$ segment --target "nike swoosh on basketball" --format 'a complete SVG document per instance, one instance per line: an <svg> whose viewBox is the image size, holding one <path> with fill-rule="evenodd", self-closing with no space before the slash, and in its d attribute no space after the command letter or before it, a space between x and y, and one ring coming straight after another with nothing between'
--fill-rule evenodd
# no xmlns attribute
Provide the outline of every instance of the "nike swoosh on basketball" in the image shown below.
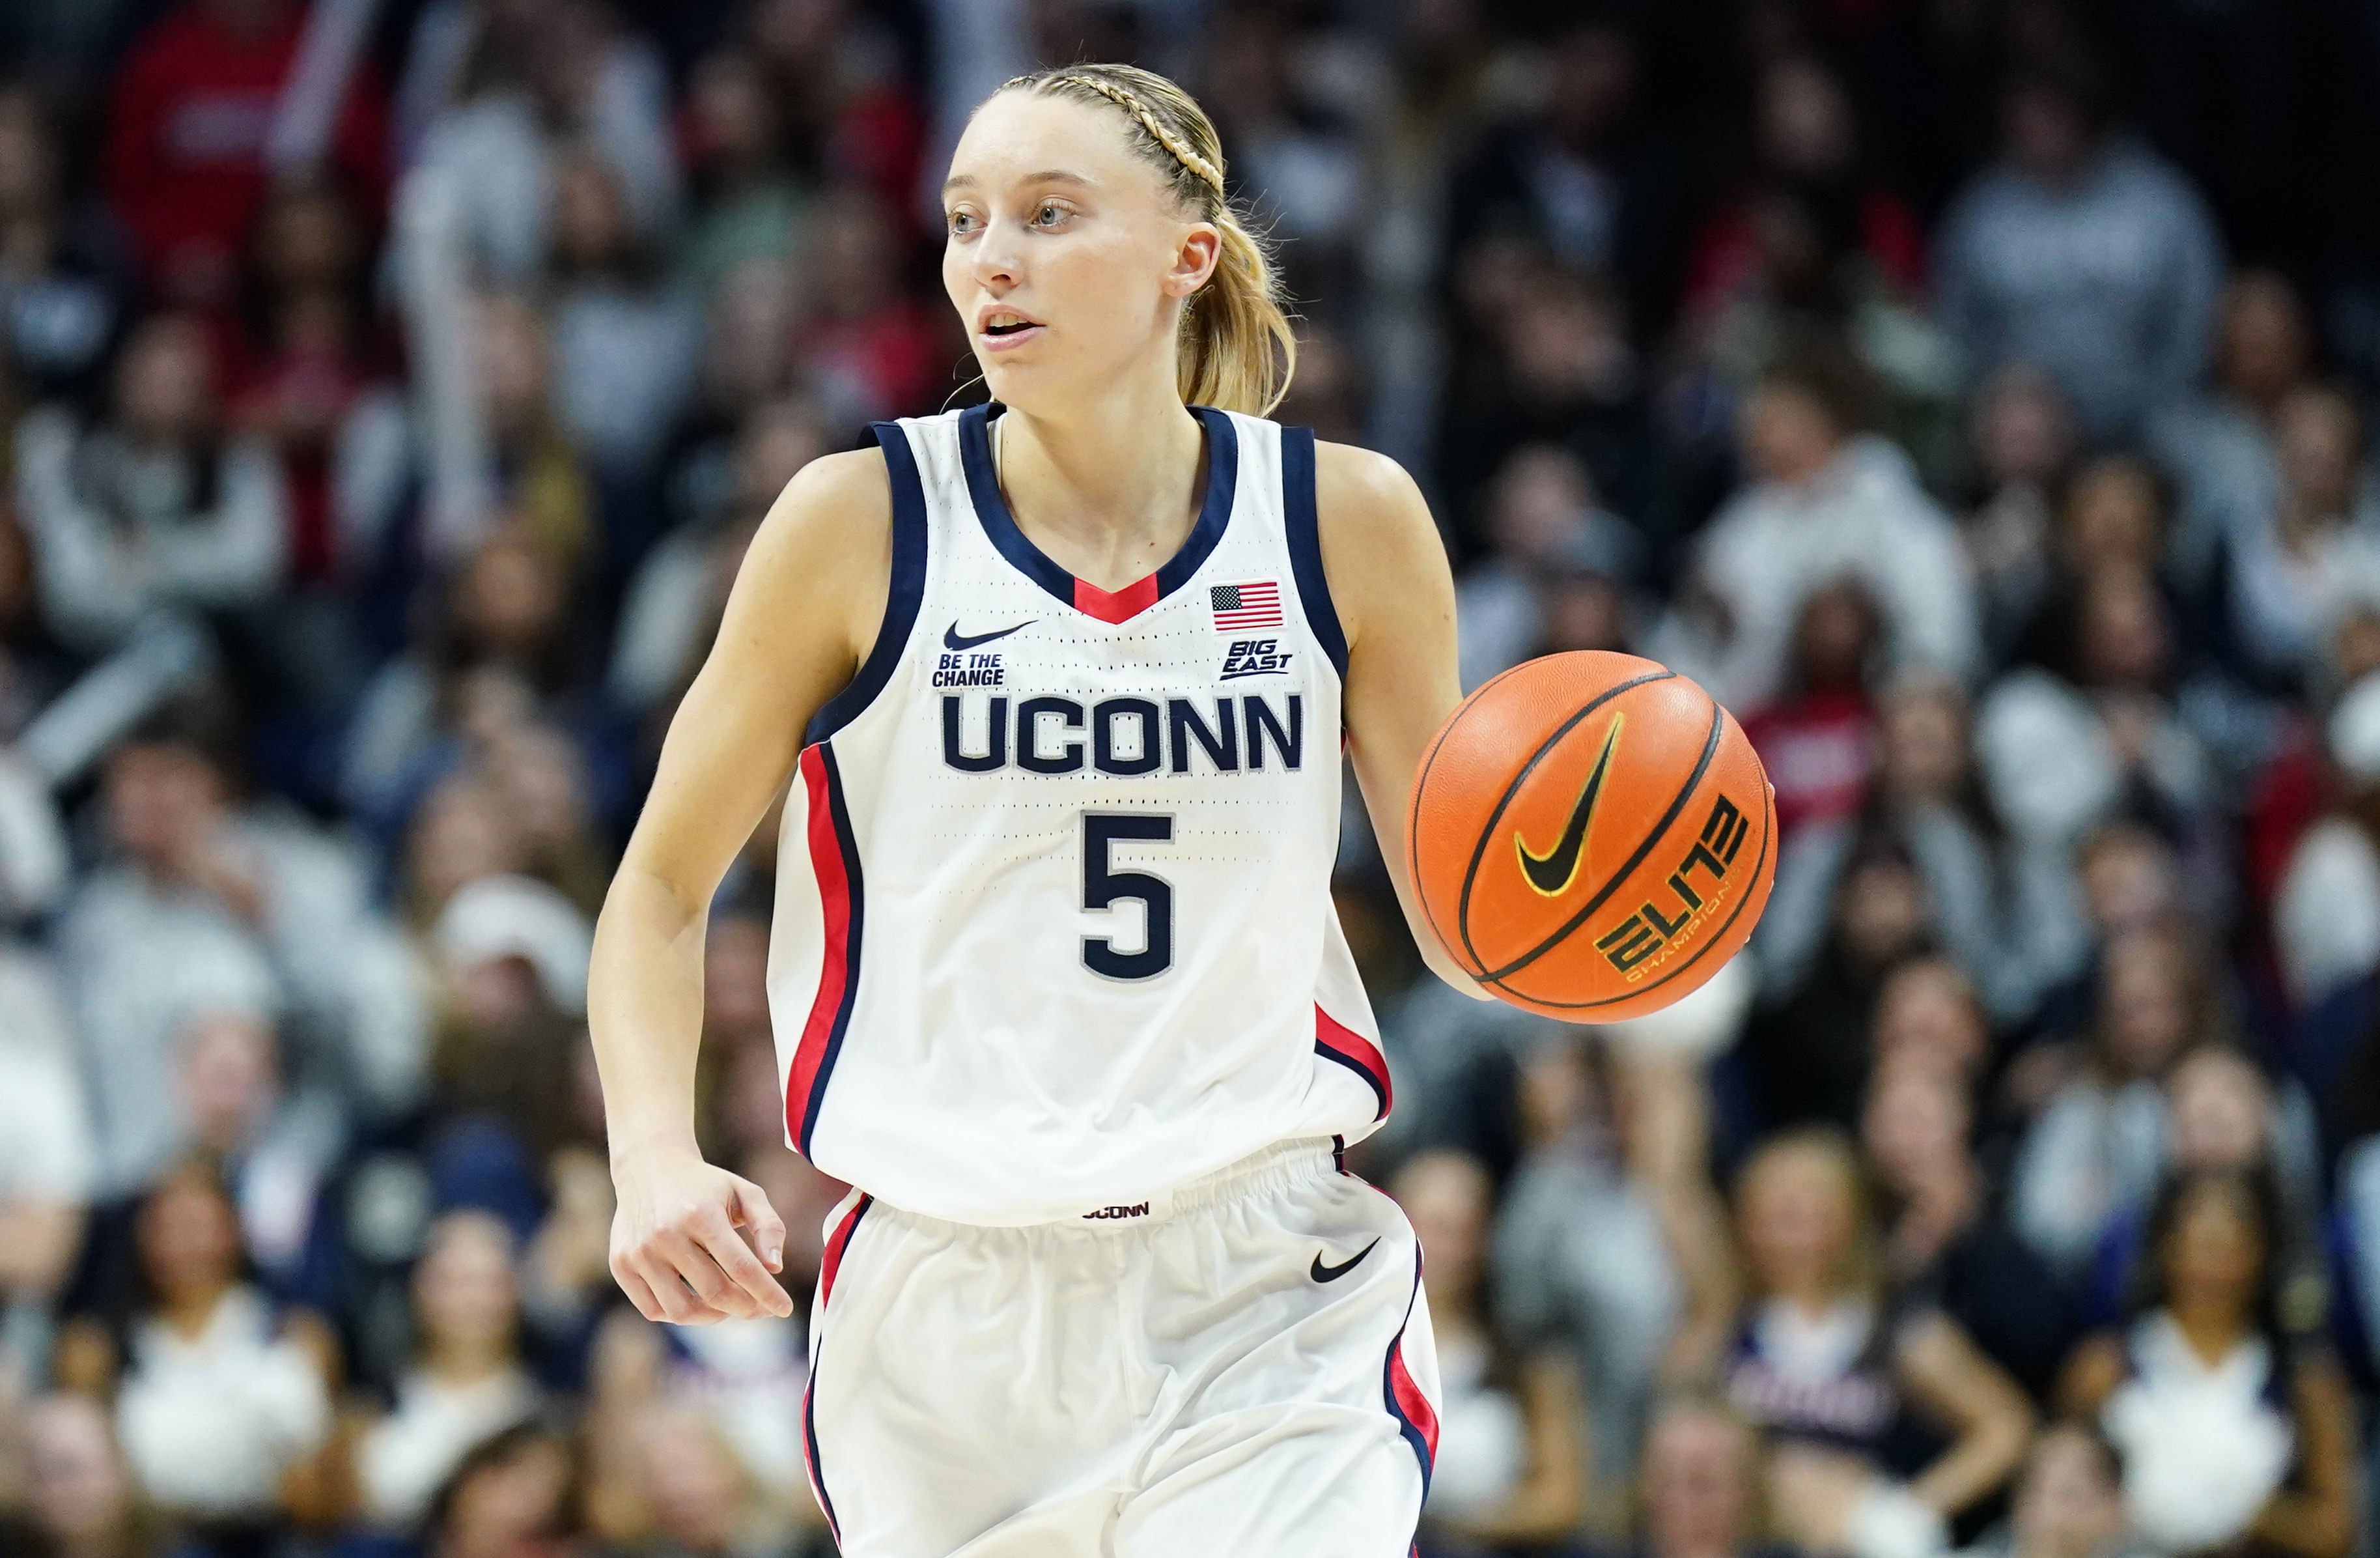
<svg viewBox="0 0 2380 1558"><path fill-rule="evenodd" d="M1379 1241L1377 1237L1355 1256L1336 1266L1325 1266L1320 1251L1315 1256L1311 1270L1311 1276L1317 1283L1329 1283L1345 1274L1364 1260Z"/></svg>
<svg viewBox="0 0 2380 1558"><path fill-rule="evenodd" d="M1559 896L1573 884L1584 858L1584 846L1621 730L1625 716L1614 714L1599 755L1584 784L1558 843L1551 851L1540 857L1530 849L1516 828L1512 837L1520 867L1532 888L1542 896Z"/></svg>
<svg viewBox="0 0 2380 1558"><path fill-rule="evenodd" d="M1006 637L1032 625L1035 618L1026 623L993 632L973 636L960 635L955 620L946 631L943 641L947 650L963 651Z"/></svg>

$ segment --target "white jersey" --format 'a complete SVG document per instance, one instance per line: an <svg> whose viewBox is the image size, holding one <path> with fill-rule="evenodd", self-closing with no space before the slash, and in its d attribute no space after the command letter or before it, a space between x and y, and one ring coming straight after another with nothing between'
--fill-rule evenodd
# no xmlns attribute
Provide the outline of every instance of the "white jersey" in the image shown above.
<svg viewBox="0 0 2380 1558"><path fill-rule="evenodd" d="M768 979L791 1144L820 1167L894 1206L953 1222L991 1225L1145 1215L1150 1199L1287 1138L1362 1138L1387 1116L1391 1095L1374 1022L1329 895L1341 818L1342 636L1327 590L1317 536L1312 432L1204 408L1209 478L1201 515L1179 554L1152 576L1112 594L1076 579L1032 545L1006 509L990 458L988 408L877 425L892 484L892 586L879 639L853 682L814 719L784 809Z"/></svg>

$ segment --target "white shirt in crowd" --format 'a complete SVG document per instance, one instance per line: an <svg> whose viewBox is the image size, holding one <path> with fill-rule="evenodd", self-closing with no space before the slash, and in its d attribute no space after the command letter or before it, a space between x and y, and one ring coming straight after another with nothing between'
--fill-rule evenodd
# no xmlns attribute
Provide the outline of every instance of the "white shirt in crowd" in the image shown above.
<svg viewBox="0 0 2380 1558"><path fill-rule="evenodd" d="M168 1508L217 1517L254 1514L272 1508L283 1476L294 1463L319 1446L332 1427L332 1404L311 1357L294 1342L275 1336L272 1309L256 1291L241 1286L225 1295L200 1334L186 1339L153 1318L140 1322L131 1340L129 1363L117 1396L117 1430L128 1457L149 1497Z"/></svg>

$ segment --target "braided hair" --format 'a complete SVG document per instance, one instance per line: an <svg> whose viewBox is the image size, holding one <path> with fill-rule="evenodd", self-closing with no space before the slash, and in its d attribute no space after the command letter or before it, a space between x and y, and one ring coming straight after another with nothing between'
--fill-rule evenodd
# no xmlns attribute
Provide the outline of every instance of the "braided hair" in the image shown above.
<svg viewBox="0 0 2380 1558"><path fill-rule="evenodd" d="M1179 386L1184 402L1266 416L1281 403L1294 370L1295 341L1281 295L1279 274L1264 243L1247 228L1227 195L1225 164L1213 123L1193 99L1171 79L1135 67L1117 64L1079 64L1014 78L998 90L1062 97L1119 110L1131 121L1134 149L1164 175L1178 201L1218 228L1222 245L1214 274L1184 310Z"/></svg>

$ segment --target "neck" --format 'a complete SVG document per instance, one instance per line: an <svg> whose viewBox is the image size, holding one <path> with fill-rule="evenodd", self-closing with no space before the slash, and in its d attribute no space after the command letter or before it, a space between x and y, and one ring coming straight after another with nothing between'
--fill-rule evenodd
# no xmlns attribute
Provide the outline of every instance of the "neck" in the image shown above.
<svg viewBox="0 0 2380 1558"><path fill-rule="evenodd" d="M2167 1310L2193 1351L2209 1363L2218 1361L2244 1338L2249 1326L2238 1305L2223 1297L2184 1298L2169 1298Z"/></svg>
<svg viewBox="0 0 2380 1558"><path fill-rule="evenodd" d="M1012 513L1024 532L1062 566L1100 589L1121 590L1154 571L1178 550L1195 519L1204 435L1200 421L1181 402L1168 361L1161 383L1154 372L1133 376L1087 402L1032 412L1012 408L997 422L996 466Z"/></svg>
<svg viewBox="0 0 2380 1558"><path fill-rule="evenodd" d="M424 1371L434 1378L454 1382L470 1382L501 1373L510 1365L510 1355L503 1344L489 1340L435 1340L426 1348L423 1359Z"/></svg>

